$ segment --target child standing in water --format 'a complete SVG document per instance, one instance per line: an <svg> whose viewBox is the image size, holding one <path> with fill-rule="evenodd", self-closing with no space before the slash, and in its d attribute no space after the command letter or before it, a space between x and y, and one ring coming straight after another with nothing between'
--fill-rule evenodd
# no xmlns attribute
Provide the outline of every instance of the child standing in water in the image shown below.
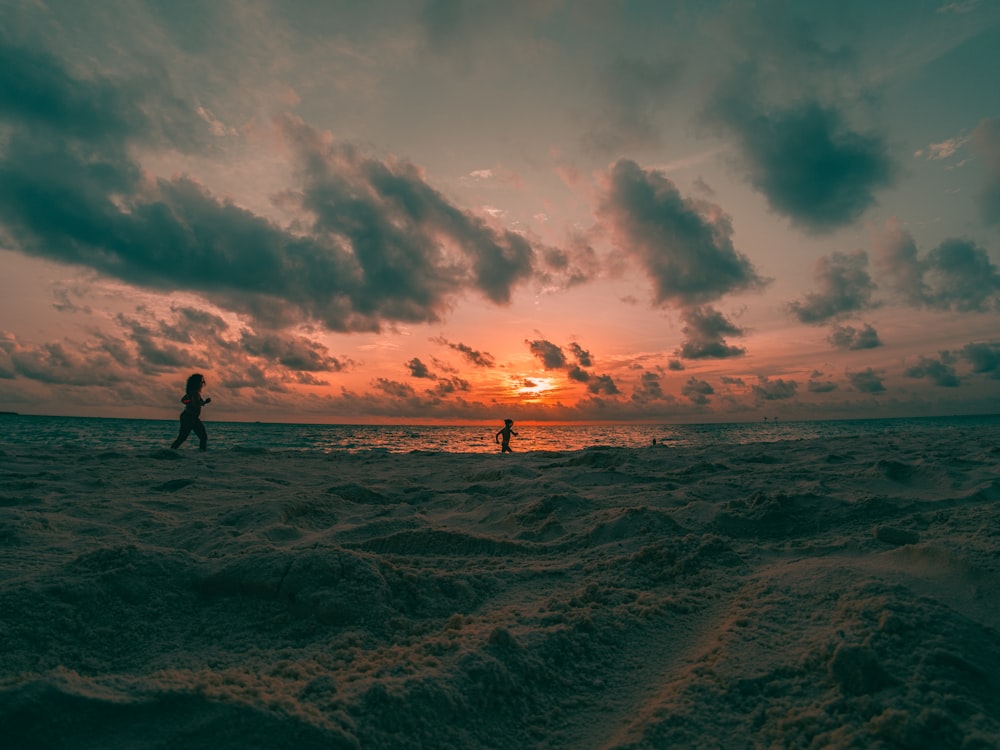
<svg viewBox="0 0 1000 750"><path fill-rule="evenodd" d="M505 419L505 426L495 434L495 442L500 443L500 436L503 435L502 446L502 453L513 452L509 445L511 435L517 436L518 433L512 430L513 423L513 419Z"/></svg>
<svg viewBox="0 0 1000 750"><path fill-rule="evenodd" d="M185 407L180 416L180 428L179 433L171 448L176 450L185 440L193 430L200 440L200 450L204 452L207 448L207 433L203 424L200 419L201 408L211 402L211 398L203 399L201 394L206 382L201 374L196 373L187 378L186 392L181 400Z"/></svg>

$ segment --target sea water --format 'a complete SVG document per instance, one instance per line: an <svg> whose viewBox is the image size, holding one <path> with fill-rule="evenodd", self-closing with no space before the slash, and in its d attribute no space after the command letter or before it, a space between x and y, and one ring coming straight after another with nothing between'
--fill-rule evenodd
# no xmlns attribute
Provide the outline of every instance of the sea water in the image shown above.
<svg viewBox="0 0 1000 750"><path fill-rule="evenodd" d="M656 445L679 447L756 443L866 435L904 438L908 430L919 429L941 429L943 442L950 430L1000 424L1000 415L817 421L778 421L711 424L636 424L576 425L516 424L511 444L516 452L579 450L601 446L635 448ZM295 424L206 421L210 450L261 449L286 451L359 452L368 451L409 452L418 451L463 453L500 451L494 437L502 424L474 426L354 425ZM153 450L168 447L176 436L178 420L161 420L8 415L0 415L0 444L31 447L88 446L102 450ZM180 450L195 450L199 441L193 434Z"/></svg>

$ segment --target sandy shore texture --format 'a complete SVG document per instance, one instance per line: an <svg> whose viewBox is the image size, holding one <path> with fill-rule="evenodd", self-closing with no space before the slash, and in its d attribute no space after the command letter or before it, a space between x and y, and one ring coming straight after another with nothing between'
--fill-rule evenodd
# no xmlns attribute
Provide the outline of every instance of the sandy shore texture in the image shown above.
<svg viewBox="0 0 1000 750"><path fill-rule="evenodd" d="M0 445L0 727L7 748L713 748L997 748L1000 742L1000 430L919 430L910 436L674 449L663 447L513 454L285 453L246 449L110 452L55 448L47 453Z"/></svg>

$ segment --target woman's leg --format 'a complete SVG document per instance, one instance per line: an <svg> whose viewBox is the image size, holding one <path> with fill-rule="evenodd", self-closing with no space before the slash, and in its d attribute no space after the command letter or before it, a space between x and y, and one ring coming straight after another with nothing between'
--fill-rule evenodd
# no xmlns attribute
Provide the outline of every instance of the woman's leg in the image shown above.
<svg viewBox="0 0 1000 750"><path fill-rule="evenodd" d="M205 451L207 448L207 432L203 424L200 419L196 419L193 425L193 429L200 441L200 450Z"/></svg>
<svg viewBox="0 0 1000 750"><path fill-rule="evenodd" d="M180 417L180 427L178 436L172 445L170 449L177 449L186 440L192 429L192 422L186 413L182 413Z"/></svg>

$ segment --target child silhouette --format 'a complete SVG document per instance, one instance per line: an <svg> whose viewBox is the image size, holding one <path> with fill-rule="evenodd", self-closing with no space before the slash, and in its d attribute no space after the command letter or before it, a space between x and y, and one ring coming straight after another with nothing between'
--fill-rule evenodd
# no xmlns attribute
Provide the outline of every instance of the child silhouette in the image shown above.
<svg viewBox="0 0 1000 750"><path fill-rule="evenodd" d="M211 402L211 398L203 399L201 393L206 383L204 378L199 372L190 376L187 381L185 394L181 400L185 407L180 416L180 426L179 433L171 448L176 450L185 440L193 430L200 440L200 450L204 452L207 448L207 433L203 424L200 419L201 408Z"/></svg>
<svg viewBox="0 0 1000 750"><path fill-rule="evenodd" d="M517 436L518 433L512 430L513 423L513 419L505 419L505 426L495 434L495 442L500 443L500 437L503 436L501 453L513 452L510 446L510 439L511 435Z"/></svg>

